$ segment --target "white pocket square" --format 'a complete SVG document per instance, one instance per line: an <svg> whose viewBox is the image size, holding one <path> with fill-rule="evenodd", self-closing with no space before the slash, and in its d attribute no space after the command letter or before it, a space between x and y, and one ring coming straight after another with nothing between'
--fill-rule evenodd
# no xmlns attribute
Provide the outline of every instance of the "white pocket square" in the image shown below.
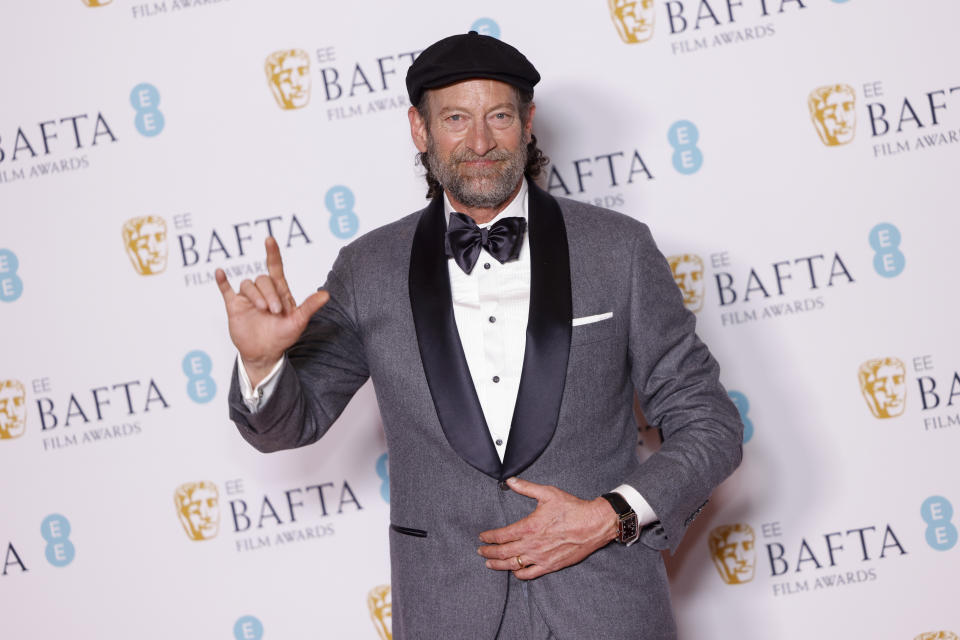
<svg viewBox="0 0 960 640"><path fill-rule="evenodd" d="M572 319L572 325L573 327L594 323L612 318L613 316L613 311L605 313L577 318Z"/></svg>

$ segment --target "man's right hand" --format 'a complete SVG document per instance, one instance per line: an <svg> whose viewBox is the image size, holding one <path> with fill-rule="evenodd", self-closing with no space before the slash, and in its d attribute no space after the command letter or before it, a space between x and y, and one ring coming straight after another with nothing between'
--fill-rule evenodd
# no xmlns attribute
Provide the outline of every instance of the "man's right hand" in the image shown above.
<svg viewBox="0 0 960 640"><path fill-rule="evenodd" d="M240 354L249 379L253 387L260 383L280 360L287 348L293 345L305 329L311 316L329 300L329 294L322 290L313 293L298 307L285 279L280 251L275 239L269 236L265 242L268 275L259 275L254 282L246 278L240 285L239 292L234 292L223 269L216 269L215 277L227 310L229 331L232 340Z"/></svg>

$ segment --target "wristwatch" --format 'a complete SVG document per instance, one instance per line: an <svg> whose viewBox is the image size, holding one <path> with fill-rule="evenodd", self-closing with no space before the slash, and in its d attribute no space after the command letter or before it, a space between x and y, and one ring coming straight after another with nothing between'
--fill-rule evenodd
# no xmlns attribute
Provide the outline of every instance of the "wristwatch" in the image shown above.
<svg viewBox="0 0 960 640"><path fill-rule="evenodd" d="M601 496L608 501L619 517L617 537L617 541L628 546L639 538L639 529L638 516L626 500L619 493L611 492Z"/></svg>

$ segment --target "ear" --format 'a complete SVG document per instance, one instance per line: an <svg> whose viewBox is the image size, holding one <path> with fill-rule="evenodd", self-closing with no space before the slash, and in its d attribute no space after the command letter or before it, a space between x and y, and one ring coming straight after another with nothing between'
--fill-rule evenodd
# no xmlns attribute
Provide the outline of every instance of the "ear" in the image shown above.
<svg viewBox="0 0 960 640"><path fill-rule="evenodd" d="M411 106L408 110L408 117L410 125L412 140L418 151L423 152L427 151L427 128L426 121L415 107Z"/></svg>
<svg viewBox="0 0 960 640"><path fill-rule="evenodd" d="M525 139L529 142L531 139L534 117L536 111L536 107L535 103L531 103L529 107L529 112L526 121L524 129L524 133Z"/></svg>

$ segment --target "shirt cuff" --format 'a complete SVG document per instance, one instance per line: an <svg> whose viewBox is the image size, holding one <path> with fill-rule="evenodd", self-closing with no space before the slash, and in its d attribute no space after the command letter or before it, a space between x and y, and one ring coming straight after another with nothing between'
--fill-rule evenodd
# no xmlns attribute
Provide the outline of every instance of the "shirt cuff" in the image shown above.
<svg viewBox="0 0 960 640"><path fill-rule="evenodd" d="M280 359L263 380L254 389L245 370L245 366L239 353L237 357L237 364L240 389L244 403L251 413L257 412L261 404L267 401L275 388L279 377L278 374L284 365L285 357Z"/></svg>
<svg viewBox="0 0 960 640"><path fill-rule="evenodd" d="M614 492L619 493L628 503L637 515L638 519L638 527L642 528L644 526L658 520L657 516L650 505L636 489L629 485L623 484L614 489Z"/></svg>

